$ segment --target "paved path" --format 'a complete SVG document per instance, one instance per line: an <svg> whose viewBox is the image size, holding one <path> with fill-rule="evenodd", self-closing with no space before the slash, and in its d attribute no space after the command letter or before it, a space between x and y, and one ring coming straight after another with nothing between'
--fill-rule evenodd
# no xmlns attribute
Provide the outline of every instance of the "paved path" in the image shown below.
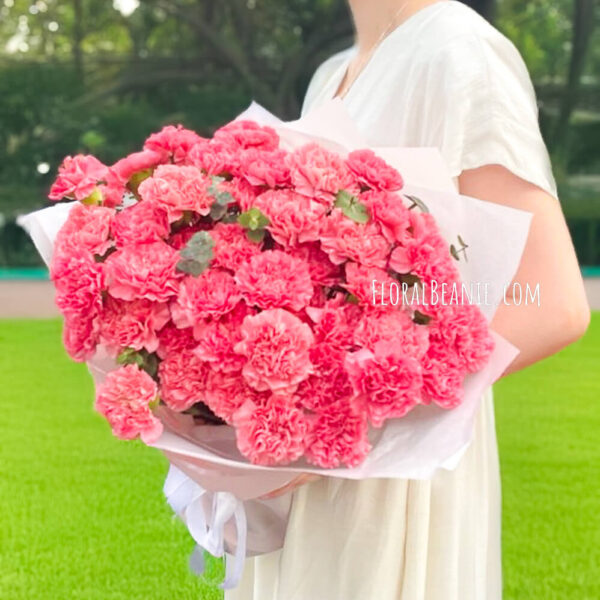
<svg viewBox="0 0 600 600"><path fill-rule="evenodd" d="M20 281L0 280L0 318L48 318L60 316L59 312L54 303L54 292L52 282L41 280L24 280Z"/></svg>
<svg viewBox="0 0 600 600"><path fill-rule="evenodd" d="M60 316L54 304L54 295L52 283L48 281L0 281L0 318L48 318ZM600 310L600 277L586 278L585 283L591 307L595 310Z"/></svg>

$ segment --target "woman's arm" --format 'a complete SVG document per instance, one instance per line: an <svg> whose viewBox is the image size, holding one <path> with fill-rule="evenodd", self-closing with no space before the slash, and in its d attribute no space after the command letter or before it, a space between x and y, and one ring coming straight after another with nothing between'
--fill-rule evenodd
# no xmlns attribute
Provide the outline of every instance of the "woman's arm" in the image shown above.
<svg viewBox="0 0 600 600"><path fill-rule="evenodd" d="M500 165L487 165L479 168L462 171L458 179L460 193L484 200L524 210L533 213L531 227L523 256L514 280L525 290L528 283L532 291L539 282L540 302L526 304L524 300L518 305L511 302L511 298L507 295L507 305L501 304L492 321L492 328L522 351L509 367L505 374L514 372L551 355L580 338L587 329L590 318L590 310L585 293L583 282L570 235L559 203L555 198L537 186L522 179Z"/></svg>

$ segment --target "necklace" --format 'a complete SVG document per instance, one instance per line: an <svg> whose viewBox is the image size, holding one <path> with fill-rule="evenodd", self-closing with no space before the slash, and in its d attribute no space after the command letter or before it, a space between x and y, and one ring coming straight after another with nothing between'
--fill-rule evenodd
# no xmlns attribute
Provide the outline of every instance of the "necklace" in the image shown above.
<svg viewBox="0 0 600 600"><path fill-rule="evenodd" d="M356 80L370 59L381 43L397 26L396 21L410 2L407 0L393 16L387 28L385 28L374 44L360 62L351 81L348 77L349 73L349 67L346 71L344 79L341 90L338 91L337 97L343 99L349 91Z"/></svg>

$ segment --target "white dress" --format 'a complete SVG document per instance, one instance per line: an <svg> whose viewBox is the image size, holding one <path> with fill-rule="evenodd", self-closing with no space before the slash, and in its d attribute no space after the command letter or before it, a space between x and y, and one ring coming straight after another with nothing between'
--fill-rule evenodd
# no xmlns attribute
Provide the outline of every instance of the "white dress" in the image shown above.
<svg viewBox="0 0 600 600"><path fill-rule="evenodd" d="M429 481L377 479L359 481L323 479L296 489L283 549L248 560L240 587L225 594L225 600L501 600L500 482L491 388L484 396L476 422L473 441L455 471L440 471ZM462 170L489 164L499 164L556 196L556 189L547 150L540 133L535 93L526 67L515 45L469 7L455 0L443 0L420 9L385 38L344 99L344 104L371 145L438 146L456 178ZM355 50L354 46L326 60L314 74L306 95L303 112L334 96Z"/></svg>

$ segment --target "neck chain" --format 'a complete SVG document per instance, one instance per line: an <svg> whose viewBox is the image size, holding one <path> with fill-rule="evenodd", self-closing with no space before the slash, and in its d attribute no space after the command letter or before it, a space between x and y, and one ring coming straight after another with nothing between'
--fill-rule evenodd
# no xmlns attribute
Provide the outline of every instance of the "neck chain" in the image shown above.
<svg viewBox="0 0 600 600"><path fill-rule="evenodd" d="M356 80L383 40L398 26L396 22L398 18L402 13L406 7L411 3L407 0L393 16L388 26L383 31L367 53L360 62L352 79L344 82L341 90L337 95L337 97L343 99L349 91L353 84ZM348 79L349 71L349 67L346 71L344 79Z"/></svg>

